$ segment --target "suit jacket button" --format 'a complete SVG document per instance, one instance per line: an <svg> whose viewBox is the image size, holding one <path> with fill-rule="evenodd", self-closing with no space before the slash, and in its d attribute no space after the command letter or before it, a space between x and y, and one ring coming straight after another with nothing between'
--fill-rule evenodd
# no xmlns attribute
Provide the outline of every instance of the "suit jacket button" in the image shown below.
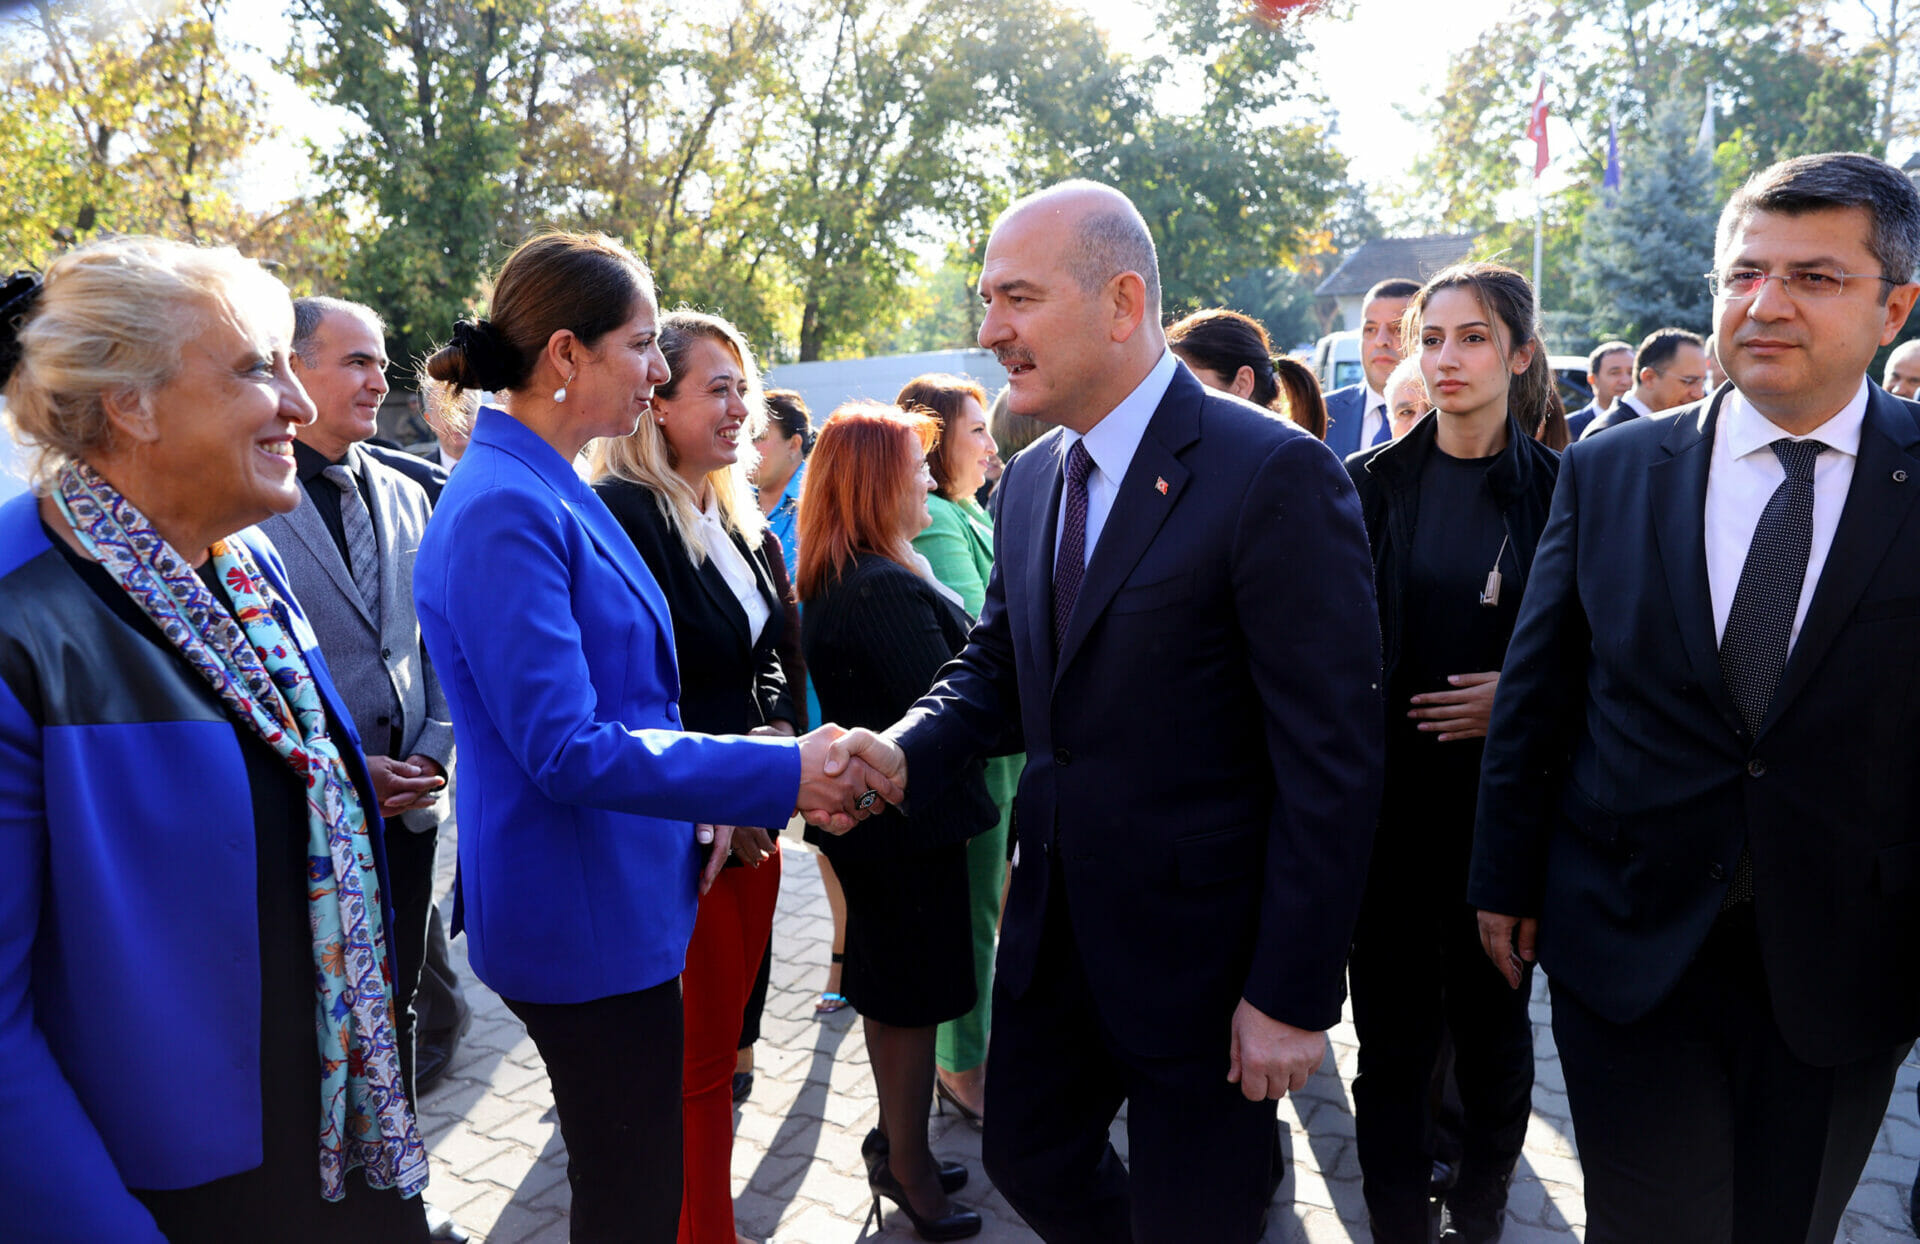
<svg viewBox="0 0 1920 1244"><path fill-rule="evenodd" d="M391 660L391 648L383 648L381 653L383 660Z"/></svg>
<svg viewBox="0 0 1920 1244"><path fill-rule="evenodd" d="M1754 758L1747 764L1747 772L1751 777L1758 778L1765 776L1767 772L1767 765L1760 759Z"/></svg>
<svg viewBox="0 0 1920 1244"><path fill-rule="evenodd" d="M1725 879L1725 871L1723 866L1718 863L1714 863L1709 870L1709 875L1710 879L1717 882Z"/></svg>
<svg viewBox="0 0 1920 1244"><path fill-rule="evenodd" d="M1056 748L1053 754L1053 758L1056 765L1060 767L1066 767L1070 765L1072 758L1070 751L1065 748Z"/></svg>

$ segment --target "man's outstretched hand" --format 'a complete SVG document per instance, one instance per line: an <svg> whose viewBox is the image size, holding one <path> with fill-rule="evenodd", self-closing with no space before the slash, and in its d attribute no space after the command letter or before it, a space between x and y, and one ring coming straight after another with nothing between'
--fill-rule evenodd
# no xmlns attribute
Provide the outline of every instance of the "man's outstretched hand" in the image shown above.
<svg viewBox="0 0 1920 1244"><path fill-rule="evenodd" d="M881 811L883 804L898 804L905 798L906 760L903 752L891 741L861 727L847 732L830 723L801 738L803 772L798 809L810 824L840 835L862 819ZM862 797L871 790L879 796L864 809L859 806Z"/></svg>

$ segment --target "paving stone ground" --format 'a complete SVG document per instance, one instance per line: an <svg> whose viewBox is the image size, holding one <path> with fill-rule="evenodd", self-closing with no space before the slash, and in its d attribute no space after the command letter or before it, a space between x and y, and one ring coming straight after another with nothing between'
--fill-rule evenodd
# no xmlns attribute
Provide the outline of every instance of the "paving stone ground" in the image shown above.
<svg viewBox="0 0 1920 1244"><path fill-rule="evenodd" d="M850 1010L817 1020L812 1008L825 979L832 929L815 858L789 834L774 936L775 956L753 1094L739 1111L733 1166L737 1226L747 1237L776 1244L833 1244L872 1239L914 1240L909 1223L889 1209L884 1228L875 1228L858 1146L878 1114L859 1018ZM453 948L476 1016L451 1071L421 1102L421 1122L433 1167L427 1198L486 1244L565 1244L569 1191L549 1081L531 1040L500 1000L466 972L464 937ZM1357 1051L1350 1016L1333 1031L1328 1061L1308 1086L1279 1105L1293 1166L1273 1205L1264 1244L1368 1242L1348 1091ZM1532 1118L1510 1199L1506 1244L1535 1244L1584 1238L1583 1188L1542 981L1532 1001L1538 1067ZM1905 1203L1920 1155L1915 1095L1920 1065L1911 1054L1899 1073L1892 1104L1838 1238L1848 1244L1884 1244L1912 1240ZM967 1163L974 1179L958 1199L983 1214L985 1244L1035 1240L980 1171L978 1135L949 1114L930 1124L937 1153ZM441 852L441 893L451 884L451 833ZM1125 1155L1124 1122L1114 1138Z"/></svg>

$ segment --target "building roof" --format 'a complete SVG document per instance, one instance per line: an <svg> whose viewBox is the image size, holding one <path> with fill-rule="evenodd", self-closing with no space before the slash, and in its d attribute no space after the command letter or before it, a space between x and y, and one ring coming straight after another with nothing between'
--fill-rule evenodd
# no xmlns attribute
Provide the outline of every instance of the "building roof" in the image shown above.
<svg viewBox="0 0 1920 1244"><path fill-rule="evenodd" d="M1398 238L1376 238L1366 242L1348 255L1341 263L1314 291L1319 296L1361 295L1382 279L1403 278L1424 281L1445 267L1466 258L1476 235L1465 233Z"/></svg>

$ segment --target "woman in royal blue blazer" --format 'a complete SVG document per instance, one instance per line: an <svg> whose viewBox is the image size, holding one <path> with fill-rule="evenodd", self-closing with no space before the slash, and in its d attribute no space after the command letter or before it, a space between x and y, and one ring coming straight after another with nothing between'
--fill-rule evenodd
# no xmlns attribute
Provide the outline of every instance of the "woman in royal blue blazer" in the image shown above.
<svg viewBox="0 0 1920 1244"><path fill-rule="evenodd" d="M782 826L795 808L849 810L867 783L823 778L831 726L796 739L702 736L682 731L670 609L631 540L572 465L590 439L631 434L668 372L655 340L656 307L650 275L638 259L607 237L549 234L522 244L496 278L489 319L459 324L451 342L428 361L429 375L460 390L493 390L502 406L481 408L470 444L423 538L413 577L423 636L448 697L463 765L457 801L461 901L473 969L524 1021L547 1065L569 1157L573 1240L673 1240L681 1199L681 975L702 881L695 823L715 825L714 870L728 853L732 825Z"/></svg>
<svg viewBox="0 0 1920 1244"><path fill-rule="evenodd" d="M84 246L0 292L0 371L16 436L40 457L35 491L0 506L0 1223L8 1241L425 1241L426 1155L402 1084L392 1021L382 829L360 746L270 544L247 525L299 504L292 434L315 410L287 366L293 314L286 288L237 253L136 237Z"/></svg>

